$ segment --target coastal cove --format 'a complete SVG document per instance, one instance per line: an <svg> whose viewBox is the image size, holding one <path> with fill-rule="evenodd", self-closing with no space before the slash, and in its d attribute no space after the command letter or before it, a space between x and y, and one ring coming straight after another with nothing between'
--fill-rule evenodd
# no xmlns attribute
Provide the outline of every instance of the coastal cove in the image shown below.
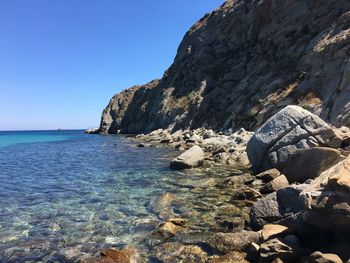
<svg viewBox="0 0 350 263"><path fill-rule="evenodd" d="M228 177L243 172L232 167L226 170L221 168L213 168L209 170L205 168L182 172L173 171L169 167L169 161L177 155L179 151L168 148L145 147L141 148L134 142L122 135L96 136L87 135L80 131L36 131L32 132L0 132L0 142L8 141L12 135L12 145L0 146L0 183L3 187L0 196L1 203L0 212L0 250L2 262L49 261L70 262L93 256L104 248L131 245L137 247L142 255L148 256L149 248L158 243L160 238L150 239L150 235L161 221L150 204L158 197L170 192L176 200L172 204L172 210L187 220L188 227L198 231L206 231L209 236L218 231L225 231L243 223L248 212L238 206L228 203L231 197L227 188L222 184Z"/></svg>

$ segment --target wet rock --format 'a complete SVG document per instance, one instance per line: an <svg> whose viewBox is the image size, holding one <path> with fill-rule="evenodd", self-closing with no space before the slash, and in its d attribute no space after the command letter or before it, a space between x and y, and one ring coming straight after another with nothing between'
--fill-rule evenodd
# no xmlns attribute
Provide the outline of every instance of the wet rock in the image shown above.
<svg viewBox="0 0 350 263"><path fill-rule="evenodd" d="M282 171L286 176L290 183L294 182L298 182L302 183L309 179L313 179L320 175L324 171L343 159L339 150L323 147L316 147L314 148L298 150L291 154L288 159Z"/></svg>
<svg viewBox="0 0 350 263"><path fill-rule="evenodd" d="M176 170L187 169L197 167L202 165L204 160L204 153L202 149L198 146L193 146L193 147L186 151L176 158L172 160L170 166L171 168Z"/></svg>
<svg viewBox="0 0 350 263"><path fill-rule="evenodd" d="M252 169L258 172L272 168L276 168L282 171L286 164L288 158L299 149L308 149L314 147L328 146L331 145L336 148L340 147L340 141L337 145L333 142L338 140L332 128L325 122L317 116L298 106L287 106L269 119L258 129L248 143L247 148L248 156L253 166Z"/></svg>
<svg viewBox="0 0 350 263"><path fill-rule="evenodd" d="M265 185L260 189L260 192L264 194L272 193L273 192L284 188L288 186L289 184L288 180L287 180L286 176L282 175L279 176L271 181Z"/></svg>
<svg viewBox="0 0 350 263"><path fill-rule="evenodd" d="M312 253L309 258L308 257L307 263L343 263L343 262L339 257L338 255L334 254L324 254L318 251Z"/></svg>
<svg viewBox="0 0 350 263"><path fill-rule="evenodd" d="M255 177L262 180L266 183L270 182L271 181L281 175L281 173L275 168L271 169L270 169L256 175Z"/></svg>
<svg viewBox="0 0 350 263"><path fill-rule="evenodd" d="M172 202L176 199L175 195L171 193L168 192L164 194L159 196L158 196L151 200L147 207L147 210L157 215L161 219L166 220L172 216L173 214L173 210L171 207Z"/></svg>
<svg viewBox="0 0 350 263"><path fill-rule="evenodd" d="M125 247L124 249L118 250L113 248L109 248L104 250L100 252L100 257L91 258L82 260L81 262L84 263L135 263L137 262L139 257L138 252L135 248L131 247Z"/></svg>
<svg viewBox="0 0 350 263"><path fill-rule="evenodd" d="M225 186L229 186L233 188L237 188L243 185L243 184L247 184L253 182L255 178L249 173L245 173L240 175L231 176L226 179L224 183Z"/></svg>
<svg viewBox="0 0 350 263"><path fill-rule="evenodd" d="M278 235L285 234L288 232L288 228L284 226L275 224L265 224L262 230L262 237L265 241L269 239Z"/></svg>
<svg viewBox="0 0 350 263"><path fill-rule="evenodd" d="M209 260L208 263L248 263L250 262L246 260L246 254L242 252L233 251L228 253L223 256L215 258Z"/></svg>
<svg viewBox="0 0 350 263"><path fill-rule="evenodd" d="M244 230L240 232L230 233L218 233L211 237L207 242L210 246L219 251L223 253L227 253L231 251L244 251L250 244L252 242L258 243L260 241L261 237L261 233L260 232L248 231L244 231Z"/></svg>
<svg viewBox="0 0 350 263"><path fill-rule="evenodd" d="M182 225L175 224L174 222L168 221L169 222L162 223L158 228L152 235L155 236L160 236L166 238L166 239L171 237L178 233L182 233L187 231L187 229Z"/></svg>
<svg viewBox="0 0 350 263"><path fill-rule="evenodd" d="M256 200L262 196L258 191L252 188L245 186L241 188L238 191L232 195L231 200L231 201L238 200Z"/></svg>
<svg viewBox="0 0 350 263"><path fill-rule="evenodd" d="M260 262L271 262L277 258L281 259L284 262L295 262L303 256L305 252L303 248L300 245L297 237L293 236L288 236L284 238L277 238L271 239L261 244L260 249Z"/></svg>
<svg viewBox="0 0 350 263"><path fill-rule="evenodd" d="M177 242L167 242L156 246L153 252L151 257L164 263L184 262L193 263L203 263L207 262L208 258L207 253L203 249L198 246L194 245L183 245Z"/></svg>

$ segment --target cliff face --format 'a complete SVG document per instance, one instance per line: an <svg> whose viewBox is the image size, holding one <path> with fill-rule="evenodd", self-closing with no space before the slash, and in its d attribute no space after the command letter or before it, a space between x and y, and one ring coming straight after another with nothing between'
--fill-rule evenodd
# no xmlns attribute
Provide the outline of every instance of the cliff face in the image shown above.
<svg viewBox="0 0 350 263"><path fill-rule="evenodd" d="M186 34L178 49L174 62L164 74L162 79L128 89L114 96L103 112L100 129L104 133L114 133L120 130L125 133L135 133L146 132L159 128L194 128L203 127L216 129L239 128L253 129L261 125L263 121L288 104L296 104L308 109L337 126L350 125L350 1L346 0L229 0L220 7L197 22Z"/></svg>

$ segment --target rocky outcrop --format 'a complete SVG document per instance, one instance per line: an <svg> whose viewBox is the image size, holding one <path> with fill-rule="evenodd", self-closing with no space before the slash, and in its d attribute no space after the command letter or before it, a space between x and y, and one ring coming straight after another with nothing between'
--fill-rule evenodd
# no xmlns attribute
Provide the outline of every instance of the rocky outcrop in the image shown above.
<svg viewBox="0 0 350 263"><path fill-rule="evenodd" d="M206 15L190 28L179 46L174 62L160 80L126 90L114 96L103 112L100 129L104 133L139 133L168 127L173 129L207 127L215 130L244 127L250 131L261 125L264 121L286 105L295 104L306 108L337 126L350 124L350 65L349 61L350 39L350 2L346 0L329 0L313 1L291 0L234 0L229 0L216 10Z"/></svg>

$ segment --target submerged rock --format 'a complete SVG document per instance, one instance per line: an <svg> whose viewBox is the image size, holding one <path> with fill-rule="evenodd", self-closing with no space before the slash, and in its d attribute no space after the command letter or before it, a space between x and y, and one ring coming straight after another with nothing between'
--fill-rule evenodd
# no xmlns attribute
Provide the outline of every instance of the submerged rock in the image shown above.
<svg viewBox="0 0 350 263"><path fill-rule="evenodd" d="M218 233L211 237L207 242L210 246L223 253L227 253L231 251L244 251L250 244L252 242L258 243L261 239L261 232L247 231L242 230L244 231L232 233Z"/></svg>

